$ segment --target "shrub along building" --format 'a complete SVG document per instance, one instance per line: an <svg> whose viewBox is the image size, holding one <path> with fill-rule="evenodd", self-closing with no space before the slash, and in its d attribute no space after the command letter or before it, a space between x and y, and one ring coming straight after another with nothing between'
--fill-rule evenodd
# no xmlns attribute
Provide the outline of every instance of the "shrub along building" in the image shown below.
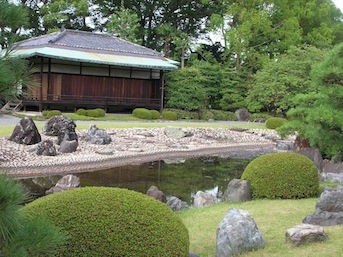
<svg viewBox="0 0 343 257"><path fill-rule="evenodd" d="M177 69L177 63L164 58L160 53L142 46L106 34L69 30L59 32L41 36L22 41L17 44L13 53L16 57L28 59L35 68L35 72L33 76L40 86L30 90L22 101L24 107L33 106L39 110L57 108L63 109L92 108L99 107L103 108L124 107L131 109L141 107L156 109L163 108L164 80L165 71Z"/></svg>

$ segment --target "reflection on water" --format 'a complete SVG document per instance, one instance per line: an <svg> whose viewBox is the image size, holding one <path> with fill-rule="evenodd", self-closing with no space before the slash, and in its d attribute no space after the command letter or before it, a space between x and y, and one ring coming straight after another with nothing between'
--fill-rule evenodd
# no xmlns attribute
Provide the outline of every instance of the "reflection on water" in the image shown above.
<svg viewBox="0 0 343 257"><path fill-rule="evenodd" d="M81 187L90 186L100 186L125 188L144 193L153 185L157 186L161 190L167 195L173 195L191 204L194 196L199 190L213 193L220 196L225 190L229 181L234 178L240 178L241 175L249 160L241 160L217 157L204 157L189 159L183 162L176 163L168 161L158 161L146 163L139 165L130 165L92 172L82 173L75 174L80 178ZM44 177L22 180L23 184L35 195L44 194L45 191L54 185L61 176Z"/></svg>

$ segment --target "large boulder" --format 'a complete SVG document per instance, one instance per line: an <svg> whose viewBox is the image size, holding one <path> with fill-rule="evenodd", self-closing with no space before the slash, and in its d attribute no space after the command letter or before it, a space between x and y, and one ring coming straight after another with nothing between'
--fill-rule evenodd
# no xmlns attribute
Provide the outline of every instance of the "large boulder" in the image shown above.
<svg viewBox="0 0 343 257"><path fill-rule="evenodd" d="M50 136L58 136L60 132L65 131L75 132L76 125L74 121L71 119L62 115L58 116L55 116L49 119L45 124L43 130L43 134Z"/></svg>
<svg viewBox="0 0 343 257"><path fill-rule="evenodd" d="M80 185L80 180L77 176L73 175L65 175L57 182L55 186L46 191L46 194L52 194L57 192L61 192L66 190L70 190L76 188L78 188Z"/></svg>
<svg viewBox="0 0 343 257"><path fill-rule="evenodd" d="M110 135L105 131L107 130L97 128L97 126L95 125L90 125L90 127L87 132L84 138L85 141L88 141L92 143L93 144L98 144L103 145L108 144L112 141Z"/></svg>
<svg viewBox="0 0 343 257"><path fill-rule="evenodd" d="M188 208L188 204L180 199L174 196L169 197L166 204L174 211L180 211Z"/></svg>
<svg viewBox="0 0 343 257"><path fill-rule="evenodd" d="M235 208L231 208L227 213L224 218L219 225L217 231L216 257L224 257L235 256L247 251L257 250L264 247L265 241L261 233L253 219L247 211Z"/></svg>
<svg viewBox="0 0 343 257"><path fill-rule="evenodd" d="M165 194L155 186L151 186L148 190L146 194L151 197L161 202L165 203L167 202Z"/></svg>
<svg viewBox="0 0 343 257"><path fill-rule="evenodd" d="M241 109L237 109L235 112L235 116L236 115L238 121L249 121L250 115L249 111L245 108L239 108Z"/></svg>
<svg viewBox="0 0 343 257"><path fill-rule="evenodd" d="M14 129L11 136L10 136L9 140L15 142L19 144L32 145L41 142L41 136L35 124L32 119L33 118L26 117L21 119Z"/></svg>
<svg viewBox="0 0 343 257"><path fill-rule="evenodd" d="M193 136L193 134L191 130L186 128L172 127L166 127L164 130L164 134L168 137L174 139L181 139L181 138Z"/></svg>
<svg viewBox="0 0 343 257"><path fill-rule="evenodd" d="M343 224L343 186L337 186L336 188L326 187L324 191L317 202L315 211L312 215L306 216L302 223L314 224L312 225L329 226Z"/></svg>
<svg viewBox="0 0 343 257"><path fill-rule="evenodd" d="M228 184L227 188L224 193L222 197L222 201L233 202L239 202L250 201L252 198L252 193L250 185L250 182L246 180L234 179L228 183Z"/></svg>
<svg viewBox="0 0 343 257"><path fill-rule="evenodd" d="M60 145L59 152L64 153L71 153L76 151L78 146L78 141L76 140L71 141L63 140Z"/></svg>
<svg viewBox="0 0 343 257"><path fill-rule="evenodd" d="M286 241L291 243L296 246L300 246L301 245L310 243L315 242L325 241L327 238L327 236L324 231L323 227L315 225L307 224L301 224L289 229L287 229L286 234Z"/></svg>
<svg viewBox="0 0 343 257"><path fill-rule="evenodd" d="M36 145L36 153L37 155L52 156L56 156L57 154L56 148L54 144L51 140L45 140Z"/></svg>
<svg viewBox="0 0 343 257"><path fill-rule="evenodd" d="M322 172L323 158L321 154L319 149L317 148L308 147L304 147L297 150L296 152L303 155L307 157L311 160L313 161L313 162L316 166L319 172Z"/></svg>
<svg viewBox="0 0 343 257"><path fill-rule="evenodd" d="M195 208L202 207L210 206L216 203L217 201L216 197L213 195L212 194L201 191L198 191L194 197L194 205L193 205Z"/></svg>
<svg viewBox="0 0 343 257"><path fill-rule="evenodd" d="M62 141L78 141L78 136L76 132L74 131L70 131L66 128L59 131L57 138L57 144L60 145Z"/></svg>

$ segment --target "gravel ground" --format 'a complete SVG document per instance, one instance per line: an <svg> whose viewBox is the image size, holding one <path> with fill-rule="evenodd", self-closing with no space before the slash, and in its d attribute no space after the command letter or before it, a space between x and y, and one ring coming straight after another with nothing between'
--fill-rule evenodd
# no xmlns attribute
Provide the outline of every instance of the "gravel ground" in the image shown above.
<svg viewBox="0 0 343 257"><path fill-rule="evenodd" d="M273 130L250 130L243 132L220 128L191 128L193 136L180 139L172 139L167 137L164 133L164 128L155 128L143 129L134 128L130 129L112 129L107 131L111 136L112 142L107 145L94 145L81 139L87 131L78 131L79 139L79 146L76 152L67 154L60 153L56 156L37 156L33 146L20 145L10 141L4 137L0 137L0 169L5 171L7 174L18 177L53 174L64 174L98 170L129 164L136 164L163 159L180 158L218 154L235 157L244 158L251 158L269 152L275 151L275 140L277 136ZM42 140L52 139L42 134ZM99 152L105 152L108 154L99 154Z"/></svg>

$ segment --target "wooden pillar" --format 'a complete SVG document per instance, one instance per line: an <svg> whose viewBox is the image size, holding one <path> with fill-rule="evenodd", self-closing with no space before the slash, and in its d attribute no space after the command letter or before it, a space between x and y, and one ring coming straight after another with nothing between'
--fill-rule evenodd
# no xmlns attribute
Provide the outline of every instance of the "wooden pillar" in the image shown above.
<svg viewBox="0 0 343 257"><path fill-rule="evenodd" d="M160 106L160 114L162 115L163 110L164 106L164 85L165 75L163 70L161 70L160 73L160 81L161 91Z"/></svg>
<svg viewBox="0 0 343 257"><path fill-rule="evenodd" d="M39 112L42 112L42 103L43 87L43 73L44 63L44 59L45 58L41 57L41 61L40 74L40 89L39 93L40 91L39 100Z"/></svg>
<svg viewBox="0 0 343 257"><path fill-rule="evenodd" d="M48 71L47 86L47 101L49 98L51 83L51 58L48 58ZM54 95L52 98L53 100Z"/></svg>

